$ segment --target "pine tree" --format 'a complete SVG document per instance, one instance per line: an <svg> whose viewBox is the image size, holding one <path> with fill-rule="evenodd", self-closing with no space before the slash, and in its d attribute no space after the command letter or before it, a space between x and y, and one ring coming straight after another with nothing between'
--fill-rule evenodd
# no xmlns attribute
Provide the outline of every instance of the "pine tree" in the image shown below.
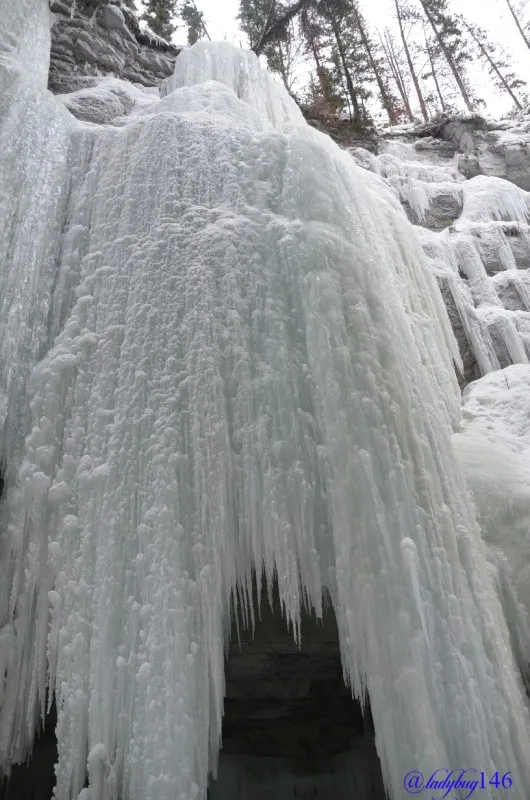
<svg viewBox="0 0 530 800"><path fill-rule="evenodd" d="M389 88L384 59L382 58L369 34L366 23L360 11L356 0L352 0L351 5L351 11L355 25L358 31L361 43L366 53L369 65L372 72L379 91L381 102L387 114L391 124L397 124L399 116L396 101Z"/></svg>
<svg viewBox="0 0 530 800"><path fill-rule="evenodd" d="M530 41L523 25L520 19L520 15L517 11L514 4L513 0L506 0L507 5L515 23L518 30L523 40L528 48L530 49Z"/></svg>
<svg viewBox="0 0 530 800"><path fill-rule="evenodd" d="M404 22L408 13L410 18L410 12L398 0L394 0L399 29L403 47L412 81L416 92L424 121L428 121L428 113L416 70L413 61L411 53L404 30Z"/></svg>
<svg viewBox="0 0 530 800"><path fill-rule="evenodd" d="M170 40L177 27L172 22L176 13L176 0L147 0L146 9L142 17L148 24L152 31L168 41Z"/></svg>
<svg viewBox="0 0 530 800"><path fill-rule="evenodd" d="M204 16L203 12L199 11L194 0L182 0L177 9L178 16L182 21L187 30L187 37L188 45L191 46L204 37L211 39L205 25Z"/></svg>
<svg viewBox="0 0 530 800"><path fill-rule="evenodd" d="M121 0L122 5L124 5L132 11L136 13L137 10L136 7L134 0Z"/></svg>
<svg viewBox="0 0 530 800"><path fill-rule="evenodd" d="M316 14L314 6L310 5L303 9L300 18L300 26L306 52L314 62L319 89L317 90L313 82L312 90L314 97L319 94L325 104L330 102L333 94L331 73L326 64L325 50L329 47L328 37L322 19Z"/></svg>
<svg viewBox="0 0 530 800"><path fill-rule="evenodd" d="M288 17L289 6L281 0L240 0L240 5L238 19L242 30L246 33L251 49L258 53L262 53L266 58L269 70L280 76L288 92L292 94L295 81L295 64L302 48L302 42L294 26L295 17ZM267 33L283 18L284 22L280 33L266 40Z"/></svg>
<svg viewBox="0 0 530 800"><path fill-rule="evenodd" d="M469 90L466 84L464 70L465 63L470 57L465 40L456 18L450 13L447 0L418 0L433 31L439 46L446 60L468 110L473 112L473 101Z"/></svg>
<svg viewBox="0 0 530 800"><path fill-rule="evenodd" d="M491 42L484 29L467 21L464 17L460 16L459 21L477 45L479 58L484 62L490 74L497 89L501 92L506 92L511 98L518 109L523 110L523 97L519 98L517 92L527 84L518 77L514 71L509 59L500 46Z"/></svg>

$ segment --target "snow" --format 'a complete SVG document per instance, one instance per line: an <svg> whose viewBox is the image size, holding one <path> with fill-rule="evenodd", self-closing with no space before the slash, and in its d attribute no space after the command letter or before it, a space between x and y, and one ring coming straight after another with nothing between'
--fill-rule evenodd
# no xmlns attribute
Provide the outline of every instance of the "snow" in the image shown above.
<svg viewBox="0 0 530 800"><path fill-rule="evenodd" d="M170 42L157 34L153 31L145 20L140 20L139 25L140 29L144 35L148 38L151 45L158 47L167 48Z"/></svg>
<svg viewBox="0 0 530 800"><path fill-rule="evenodd" d="M336 610L345 676L357 698L370 700L382 770L389 797L400 797L406 771L466 763L490 773L508 764L513 776L512 798L524 799L530 792L528 714L496 585L451 440L461 402L451 362L459 357L442 301L416 233L384 180L363 170L325 136L307 126L293 101L262 71L255 56L225 44L199 44L181 54L162 100L137 110L120 126L78 124L34 77L21 73L0 131L10 180L2 184L2 228L0 395L8 466L0 574L0 636L6 643L0 717L0 758L4 769L25 758L37 723L54 693L58 712L57 798L156 800L203 798L220 744L224 688L224 655L232 600L248 615L253 570L277 584L284 613L298 637L303 602L321 612L324 586ZM44 0L24 0L28 17L37 27Z"/></svg>
<svg viewBox="0 0 530 800"><path fill-rule="evenodd" d="M503 219L523 223L528 223L530 214L530 205L528 193L506 180L490 176L480 175L464 183L464 204L462 216L462 220L471 222Z"/></svg>
<svg viewBox="0 0 530 800"><path fill-rule="evenodd" d="M155 87L148 88L112 77L106 77L90 78L90 85L67 94L55 96L76 118L90 123L122 125L127 122L126 117L138 112L158 99L159 93Z"/></svg>
<svg viewBox="0 0 530 800"><path fill-rule="evenodd" d="M499 571L499 581L504 589L506 612L516 636L521 662L527 668L530 651L530 630L528 624L530 609L530 411L528 401L530 390L530 365L516 364L492 373L469 385L463 397L463 416L460 432L454 436L458 454L462 461L479 515L483 534Z"/></svg>
<svg viewBox="0 0 530 800"><path fill-rule="evenodd" d="M437 222L445 221L446 227L439 231L419 228L418 232L433 272L439 282L451 296L467 343L471 349L479 376L513 363L528 363L530 356L530 292L526 275L530 245L529 194L505 179L480 175L467 180L458 172L457 158L437 158L430 150L426 155L412 143L392 140L383 144L381 153L375 156L359 149L351 152L357 163L380 176L419 225L429 225L428 215Z"/></svg>

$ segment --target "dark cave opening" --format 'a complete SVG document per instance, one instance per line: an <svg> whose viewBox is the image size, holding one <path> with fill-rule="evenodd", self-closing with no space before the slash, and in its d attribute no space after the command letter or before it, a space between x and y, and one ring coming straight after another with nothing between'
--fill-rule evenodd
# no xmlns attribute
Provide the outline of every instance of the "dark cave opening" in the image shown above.
<svg viewBox="0 0 530 800"><path fill-rule="evenodd" d="M315 797L327 800L384 800L385 794L370 711L367 707L364 713L344 682L335 614L330 604L321 621L307 611L302 614L300 647L295 641L281 613L278 593L274 591L272 606L265 597L261 604L261 617L256 621L255 630L232 627L232 637L226 665L226 691L222 738L217 779L210 782L209 800L280 800Z"/></svg>
<svg viewBox="0 0 530 800"><path fill-rule="evenodd" d="M26 763L14 765L11 769L10 775L0 779L0 800L51 800L55 784L55 773L54 769L57 758L57 741L55 733L57 718L55 703L53 703L49 713L47 714L43 728L36 736L32 751Z"/></svg>
<svg viewBox="0 0 530 800"><path fill-rule="evenodd" d="M363 711L344 682L335 613L329 604L321 621L307 611L302 613L300 646L296 643L281 612L278 594L274 589L272 607L264 596L254 630L241 624L238 632L234 623L226 665L226 690L221 749L216 780L211 780L208 800L285 800L292 798L318 798L326 800L386 800L369 706ZM53 705L42 731L36 738L32 753L25 764L15 765L0 786L0 800L52 800L55 781L54 767L57 758L56 711Z"/></svg>

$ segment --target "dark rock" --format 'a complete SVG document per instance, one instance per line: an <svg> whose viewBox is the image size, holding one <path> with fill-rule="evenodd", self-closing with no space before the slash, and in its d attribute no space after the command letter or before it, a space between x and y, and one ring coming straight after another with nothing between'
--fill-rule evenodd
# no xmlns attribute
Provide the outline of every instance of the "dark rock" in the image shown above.
<svg viewBox="0 0 530 800"><path fill-rule="evenodd" d="M266 597L262 597L260 614L255 608L256 624L254 630L234 625L225 669L226 685L222 746L219 762L218 780L210 784L211 800L223 800L228 797L243 795L232 786L232 776L245 783L248 796L273 797L277 800L317 796L339 800L350 800L352 793L347 789L349 776L341 775L336 760L353 755L353 766L362 772L363 800L384 800L385 795L369 706L363 711L344 682L337 626L333 609L328 606L321 621L307 611L302 612L300 642L296 643L282 615L278 594L275 589L271 608ZM351 772L352 761L346 762Z"/></svg>
<svg viewBox="0 0 530 800"><path fill-rule="evenodd" d="M158 86L162 80L173 73L175 60L180 50L171 44L158 39L152 39L140 29L134 14L123 7L108 3L92 3L87 0L77 0L76 5L70 0L50 0L50 8L54 13L52 29L51 59L49 77L49 87L52 92L62 94L77 90L79 86L79 79L92 76L110 75L130 82L148 86Z"/></svg>
<svg viewBox="0 0 530 800"><path fill-rule="evenodd" d="M481 374L471 345L464 329L463 323L452 294L447 282L444 278L439 278L438 283L448 314L449 319L459 348L459 352L463 363L463 374L457 369L457 375L461 388L480 377Z"/></svg>

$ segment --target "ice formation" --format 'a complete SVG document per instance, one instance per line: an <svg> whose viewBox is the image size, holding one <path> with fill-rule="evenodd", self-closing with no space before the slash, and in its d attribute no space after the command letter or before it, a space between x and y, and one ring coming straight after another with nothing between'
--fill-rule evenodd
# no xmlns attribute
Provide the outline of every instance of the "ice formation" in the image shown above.
<svg viewBox="0 0 530 800"><path fill-rule="evenodd" d="M232 602L249 615L252 570L277 583L284 612L297 634L302 603L321 611L323 586L329 591L337 614L344 671L357 697L370 699L383 775L390 797L401 797L406 772L470 765L485 772L512 771L512 799L530 796L528 714L500 602L451 440L461 402L451 362L458 357L447 316L415 230L382 180L357 167L328 138L308 127L287 94L262 71L253 55L224 44L198 44L181 56L161 102L137 103L118 126L77 123L45 88L47 24L46 0L0 0L7 54L2 57L1 175L0 374L7 493L2 510L0 593L1 656L0 759L4 769L24 758L53 694L58 708L57 800L190 800L204 796L220 743L224 685L223 660Z"/></svg>
<svg viewBox="0 0 530 800"><path fill-rule="evenodd" d="M530 526L530 415L528 401L530 394L530 365L516 364L489 374L469 386L463 396L463 416L459 431L454 438L458 454L462 461L478 512L483 536L489 548L491 560L498 568L506 613L523 671L527 672L530 661L530 630L528 624L530 612L530 543L527 536Z"/></svg>
<svg viewBox="0 0 530 800"><path fill-rule="evenodd" d="M530 194L506 180L481 174L466 181L457 168L456 158L437 158L429 151L427 159L413 143L390 141L378 157L358 149L353 155L361 165L379 175L393 190L415 223L424 227L419 230L424 249L444 294L447 306L453 309L459 320L455 326L462 329L463 350L470 348L472 362L465 381L516 363L528 363L530 356L530 282L528 274L530 239Z"/></svg>

